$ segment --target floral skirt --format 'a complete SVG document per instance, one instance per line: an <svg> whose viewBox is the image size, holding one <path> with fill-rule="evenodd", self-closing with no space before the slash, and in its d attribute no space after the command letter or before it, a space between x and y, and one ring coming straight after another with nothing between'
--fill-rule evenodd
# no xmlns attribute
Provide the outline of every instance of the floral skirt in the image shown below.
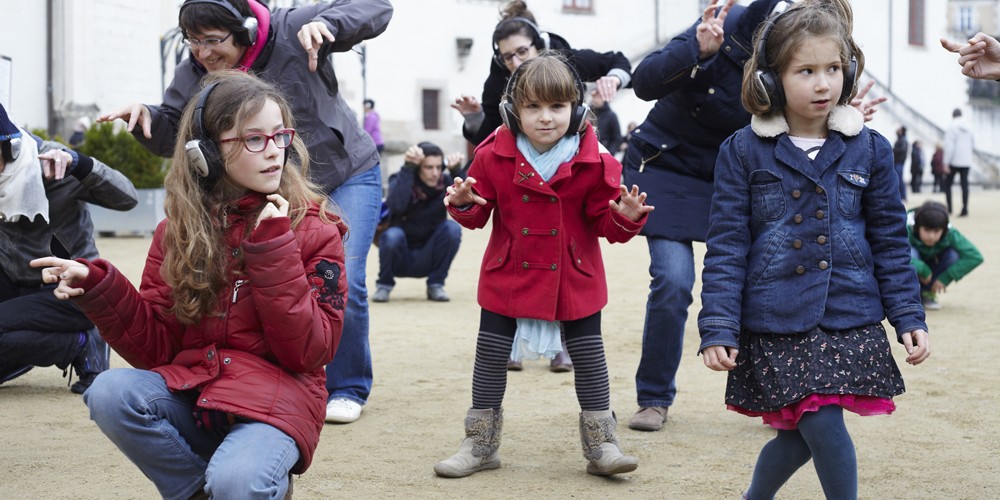
<svg viewBox="0 0 1000 500"><path fill-rule="evenodd" d="M906 391L901 374L893 358L885 329L879 324L849 330L827 331L819 328L802 335L757 334L746 331L740 335L740 349L737 359L737 367L729 372L726 395L728 409L747 415L762 417L765 424L780 429L795 429L802 414L828 404L836 404L861 415L887 414L896 409L890 398Z"/></svg>

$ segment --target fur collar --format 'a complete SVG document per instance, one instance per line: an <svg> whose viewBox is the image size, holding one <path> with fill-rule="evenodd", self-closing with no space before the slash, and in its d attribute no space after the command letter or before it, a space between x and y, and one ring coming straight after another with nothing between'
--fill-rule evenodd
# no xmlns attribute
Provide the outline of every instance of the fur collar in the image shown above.
<svg viewBox="0 0 1000 500"><path fill-rule="evenodd" d="M859 134L864 125L863 115L854 107L847 105L838 105L831 112L828 119L828 126L830 130L838 132L846 136L854 136ZM751 120L751 127L755 134L764 138L772 138L789 132L788 124L781 112L777 112L764 115L754 115Z"/></svg>

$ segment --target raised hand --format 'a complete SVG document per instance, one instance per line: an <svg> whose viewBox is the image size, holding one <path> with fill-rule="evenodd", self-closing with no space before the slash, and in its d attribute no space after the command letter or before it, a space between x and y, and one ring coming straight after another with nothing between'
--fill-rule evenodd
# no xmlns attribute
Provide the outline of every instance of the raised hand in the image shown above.
<svg viewBox="0 0 1000 500"><path fill-rule="evenodd" d="M482 106L474 96L468 95L463 95L455 100L450 106L464 115L474 113L478 113L482 111Z"/></svg>
<svg viewBox="0 0 1000 500"><path fill-rule="evenodd" d="M703 60L715 54L721 46L725 35L723 27L724 23L729 11L734 5L736 0L727 0L716 16L716 12L720 0L713 0L703 12L702 20L696 29L696 35L699 45L699 58Z"/></svg>
<svg viewBox="0 0 1000 500"><path fill-rule="evenodd" d="M618 212L631 221L636 222L648 213L652 211L655 207L643 204L647 196L645 192L640 193L637 185L633 185L631 191L623 185L620 185L620 203L613 200L608 201L611 209Z"/></svg>
<svg viewBox="0 0 1000 500"><path fill-rule="evenodd" d="M151 115L148 108L144 105L140 103L133 103L123 107L116 111L99 116L96 120L98 122L104 122L113 121L117 119L122 119L127 122L127 129L130 133L138 123L140 126L145 138L151 139Z"/></svg>
<svg viewBox="0 0 1000 500"><path fill-rule="evenodd" d="M289 205L288 201L278 194L272 194L265 197L269 201L265 206L258 218L255 224L255 228L259 225L262 220L277 217L287 217Z"/></svg>
<svg viewBox="0 0 1000 500"><path fill-rule="evenodd" d="M455 178L452 185L446 189L446 195L444 199L445 206L451 206L460 207L469 205L473 203L484 205L487 201L475 193L472 188L476 182L475 178L470 177L465 180L459 178Z"/></svg>
<svg viewBox="0 0 1000 500"><path fill-rule="evenodd" d="M962 73L970 78L994 80L1000 79L1000 43L994 38L981 32L973 36L966 45L960 44L941 38L939 43L948 51L959 54L958 64L962 67Z"/></svg>
<svg viewBox="0 0 1000 500"><path fill-rule="evenodd" d="M325 40L331 43L335 41L335 36L330 32L325 23L318 21L314 21L302 26L297 35L298 39L304 50L307 52L309 59L308 65L310 72L316 72L318 65L318 54L321 47Z"/></svg>
<svg viewBox="0 0 1000 500"><path fill-rule="evenodd" d="M850 105L862 112L865 122L871 121L875 112L877 112L877 106L887 100L887 97L883 96L874 99L866 100L864 99L870 89L872 88L875 82L872 80L862 87L851 101Z"/></svg>

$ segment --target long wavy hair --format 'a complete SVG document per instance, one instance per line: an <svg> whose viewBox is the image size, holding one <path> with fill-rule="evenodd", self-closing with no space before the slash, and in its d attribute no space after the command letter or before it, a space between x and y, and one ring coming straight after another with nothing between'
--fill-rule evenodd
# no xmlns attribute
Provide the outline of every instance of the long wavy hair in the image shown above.
<svg viewBox="0 0 1000 500"><path fill-rule="evenodd" d="M228 228L226 214L248 191L231 181L227 170L214 186L206 190L185 152L185 143L194 138L193 111L201 97L200 93L189 101L181 116L171 168L165 178L165 209L167 220L163 239L164 253L161 275L171 289L173 305L170 311L184 324L194 324L215 310L220 294L233 275L243 269L242 253L235 266L229 264L229 250L224 236ZM223 131L242 130L269 100L278 104L285 127L295 127L287 102L276 87L253 76L237 71L220 71L206 77L205 85L218 82L211 92L203 110L203 140L218 141ZM310 207L319 206L320 219L328 223L344 224L325 194L308 180L309 158L305 144L295 134L287 164L282 173L277 193L290 202L288 214L293 228L302 221ZM238 141L232 147L220 148L223 164L228 166L244 149ZM248 220L255 220L265 205L261 204L252 214L247 214ZM254 224L247 224L247 234L252 230Z"/></svg>

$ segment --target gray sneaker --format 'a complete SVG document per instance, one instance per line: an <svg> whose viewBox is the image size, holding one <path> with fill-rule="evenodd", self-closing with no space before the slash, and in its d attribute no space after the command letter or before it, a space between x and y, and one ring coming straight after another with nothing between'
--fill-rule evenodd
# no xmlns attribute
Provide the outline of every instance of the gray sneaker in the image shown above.
<svg viewBox="0 0 1000 500"><path fill-rule="evenodd" d="M935 299L927 297L922 297L922 303L925 310L940 310L941 306Z"/></svg>
<svg viewBox="0 0 1000 500"><path fill-rule="evenodd" d="M377 287L376 292L372 295L371 299L373 302L384 303L389 301L389 296L392 288L382 287Z"/></svg>
<svg viewBox="0 0 1000 500"><path fill-rule="evenodd" d="M450 301L450 298L444 290L442 286L429 286L427 289L427 298L432 301L439 302L446 302Z"/></svg>

